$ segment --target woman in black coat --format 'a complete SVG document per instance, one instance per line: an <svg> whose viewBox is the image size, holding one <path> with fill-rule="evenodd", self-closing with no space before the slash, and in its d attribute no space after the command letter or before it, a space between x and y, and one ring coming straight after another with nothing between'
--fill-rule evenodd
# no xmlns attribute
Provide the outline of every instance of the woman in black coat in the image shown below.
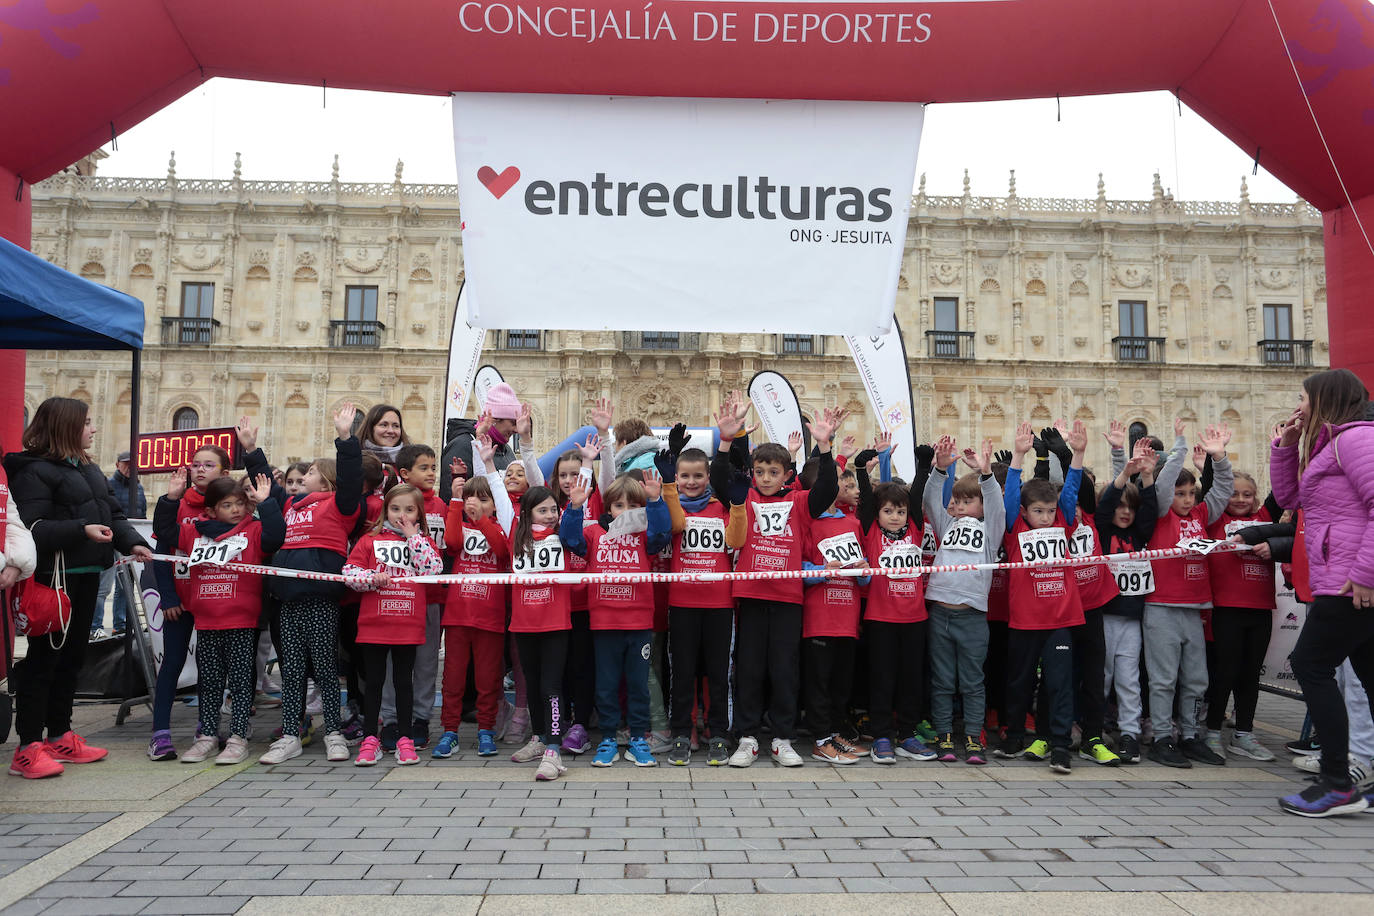
<svg viewBox="0 0 1374 916"><path fill-rule="evenodd" d="M61 553L66 571L66 589L71 601L71 618L65 638L36 637L29 639L26 658L16 669L18 746L9 772L29 778L60 775L63 763L87 763L105 758L107 750L88 745L70 728L76 680L83 665L101 572L114 564L114 549L146 561L152 557L148 545L130 525L107 480L88 452L97 431L84 401L53 397L40 404L23 436L24 451L4 456L11 496L19 514L32 533L38 551L37 579L52 585L56 556Z"/></svg>

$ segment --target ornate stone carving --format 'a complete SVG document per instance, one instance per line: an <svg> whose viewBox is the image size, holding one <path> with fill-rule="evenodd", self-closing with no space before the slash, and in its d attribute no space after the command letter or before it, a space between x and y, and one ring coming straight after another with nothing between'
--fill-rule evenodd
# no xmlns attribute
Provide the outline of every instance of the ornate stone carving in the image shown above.
<svg viewBox="0 0 1374 916"><path fill-rule="evenodd" d="M994 333L984 334L984 339L987 344L995 346L999 339L999 335Z"/></svg>
<svg viewBox="0 0 1374 916"><path fill-rule="evenodd" d="M295 259L295 263L299 266L304 267L310 267L316 264L317 260L316 254L312 251L308 250L297 252Z"/></svg>
<svg viewBox="0 0 1374 916"><path fill-rule="evenodd" d="M201 272L210 270L223 264L224 260L222 253L218 253L211 257L206 245L197 244L192 247L190 257L182 257L182 246L176 246L171 259L173 263L195 272Z"/></svg>
<svg viewBox="0 0 1374 916"><path fill-rule="evenodd" d="M1045 265L1038 263L1032 262L1027 264L1026 269L1026 273L1027 277L1033 280L1043 280L1045 275Z"/></svg>
<svg viewBox="0 0 1374 916"><path fill-rule="evenodd" d="M310 321L304 319L295 321L295 326L299 332L303 332L308 331L311 325Z"/></svg>
<svg viewBox="0 0 1374 916"><path fill-rule="evenodd" d="M365 274L373 273L382 267L386 259L385 253L373 260L369 256L369 249L365 247L358 247L351 258L346 255L340 257L340 263L354 272Z"/></svg>
<svg viewBox="0 0 1374 916"><path fill-rule="evenodd" d="M1112 274L1114 282L1118 285L1130 289L1141 288L1151 281L1152 273L1148 268L1132 265L1114 266Z"/></svg>
<svg viewBox="0 0 1374 916"><path fill-rule="evenodd" d="M246 327L251 331L256 332L260 331L263 325L262 321L258 320L250 320L246 322Z"/></svg>
<svg viewBox="0 0 1374 916"><path fill-rule="evenodd" d="M271 262L271 251L259 248L252 251L249 256L249 261L250 265L259 266L268 266Z"/></svg>
<svg viewBox="0 0 1374 916"><path fill-rule="evenodd" d="M1073 340L1075 347L1080 349L1085 347L1089 339L1085 336L1075 336Z"/></svg>
<svg viewBox="0 0 1374 916"><path fill-rule="evenodd" d="M999 272L999 264L995 261L984 261L981 266L984 276L990 278L996 277Z"/></svg>
<svg viewBox="0 0 1374 916"><path fill-rule="evenodd" d="M1296 272L1291 270L1271 269L1257 271L1255 275L1257 283L1264 288L1272 290L1282 290L1291 287L1295 280Z"/></svg>
<svg viewBox="0 0 1374 916"><path fill-rule="evenodd" d="M153 249L146 247L140 247L135 249L134 254L134 261L140 263L152 262L153 254Z"/></svg>
<svg viewBox="0 0 1374 916"><path fill-rule="evenodd" d="M962 269L957 265L945 262L939 262L932 265L930 279L935 283L946 286L952 286L958 284L962 277ZM954 256L954 252L949 252L950 256Z"/></svg>
<svg viewBox="0 0 1374 916"><path fill-rule="evenodd" d="M1083 280L1086 278L1088 271L1085 265L1077 262L1071 269L1071 275L1077 280Z"/></svg>

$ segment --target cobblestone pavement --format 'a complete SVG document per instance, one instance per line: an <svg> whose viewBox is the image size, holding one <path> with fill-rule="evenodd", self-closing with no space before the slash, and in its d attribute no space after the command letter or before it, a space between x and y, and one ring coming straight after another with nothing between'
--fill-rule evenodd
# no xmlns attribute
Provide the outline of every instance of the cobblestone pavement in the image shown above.
<svg viewBox="0 0 1374 916"><path fill-rule="evenodd" d="M366 770L326 762L318 742L287 766L222 768L150 763L140 757L147 716L123 728L87 729L113 748L112 759L36 785L9 778L0 797L0 905L9 913L298 913L351 911L359 902L391 912L496 913L552 904L520 895L598 895L558 900L559 910L702 912L824 912L856 901L825 896L882 892L884 907L966 913L1103 911L1165 913L1374 912L1374 814L1311 821L1281 814L1274 799L1300 783L1288 759L1177 771L1151 765L1106 769L1078 759L1068 778L1033 763L859 765L782 770L763 760L747 771L704 766L594 769L583 759L552 785L532 782L532 768L478 759L470 746L452 760ZM1275 749L1295 730L1297 703L1265 697L1265 739Z"/></svg>

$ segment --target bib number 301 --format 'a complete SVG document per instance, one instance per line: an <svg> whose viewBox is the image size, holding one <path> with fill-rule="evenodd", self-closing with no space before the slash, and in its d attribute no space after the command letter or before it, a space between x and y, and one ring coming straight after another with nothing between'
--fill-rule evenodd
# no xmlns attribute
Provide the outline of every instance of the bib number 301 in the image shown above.
<svg viewBox="0 0 1374 916"><path fill-rule="evenodd" d="M218 541L200 536L194 543L187 561L187 566L194 566L204 564L221 565L235 561L247 546L247 538L241 534Z"/></svg>

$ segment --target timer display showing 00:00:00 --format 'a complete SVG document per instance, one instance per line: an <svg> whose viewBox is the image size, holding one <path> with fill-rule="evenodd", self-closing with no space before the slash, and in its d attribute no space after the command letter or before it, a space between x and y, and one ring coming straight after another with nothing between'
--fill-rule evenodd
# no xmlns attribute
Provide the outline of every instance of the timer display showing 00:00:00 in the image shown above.
<svg viewBox="0 0 1374 916"><path fill-rule="evenodd" d="M137 468L140 473L169 472L188 465L198 449L207 446L218 446L234 457L237 444L234 429L230 427L209 429L187 430L142 434L138 437Z"/></svg>

